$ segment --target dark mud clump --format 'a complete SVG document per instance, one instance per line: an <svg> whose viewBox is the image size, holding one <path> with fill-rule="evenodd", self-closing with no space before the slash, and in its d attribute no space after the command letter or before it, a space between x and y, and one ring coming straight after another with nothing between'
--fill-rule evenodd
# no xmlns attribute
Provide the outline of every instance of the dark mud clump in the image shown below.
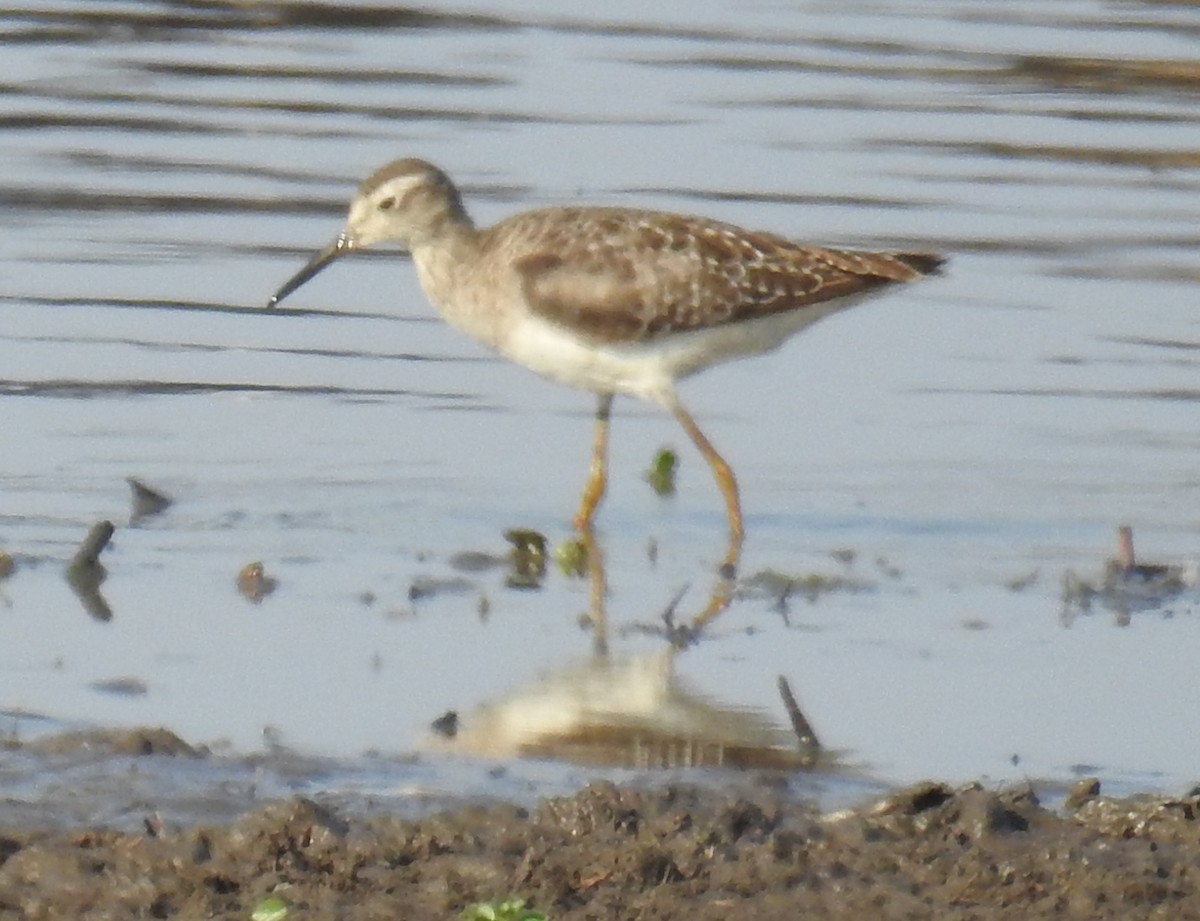
<svg viewBox="0 0 1200 921"><path fill-rule="evenodd" d="M1200 919L1200 798L1111 800L1088 794L1064 814L1044 808L1029 791L990 792L977 786L955 789L929 783L868 807L828 815L764 786L732 792L673 785L647 792L600 784L528 810L513 806L468 807L418 820L346 816L310 799L293 799L250 814L231 826L176 829L148 819L143 833L88 830L45 832L0 828L0 919L249 918L256 905L272 895L287 903L291 919L448 919L473 903L520 899L551 919L641 919L956 918Z"/></svg>

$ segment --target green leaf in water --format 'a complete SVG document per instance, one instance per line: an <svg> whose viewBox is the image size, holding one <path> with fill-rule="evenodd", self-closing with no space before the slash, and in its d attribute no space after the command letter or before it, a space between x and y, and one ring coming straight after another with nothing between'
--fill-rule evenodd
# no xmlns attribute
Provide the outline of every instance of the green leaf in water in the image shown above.
<svg viewBox="0 0 1200 921"><path fill-rule="evenodd" d="M554 560L562 575L580 577L587 573L588 553L584 540L572 539L561 542L554 550Z"/></svg>
<svg viewBox="0 0 1200 921"><path fill-rule="evenodd" d="M678 466L678 458L674 451L664 447L656 453L650 468L645 475L647 480L657 495L665 497L674 495L676 490L676 474Z"/></svg>

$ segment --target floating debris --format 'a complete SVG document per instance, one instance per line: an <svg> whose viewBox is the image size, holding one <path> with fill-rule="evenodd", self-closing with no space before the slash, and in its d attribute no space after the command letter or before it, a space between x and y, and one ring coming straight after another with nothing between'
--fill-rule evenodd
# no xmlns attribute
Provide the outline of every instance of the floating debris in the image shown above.
<svg viewBox="0 0 1200 921"><path fill-rule="evenodd" d="M90 616L99 621L106 622L112 620L112 612L99 590L107 575L107 571L98 558L116 531L111 521L103 520L92 526L66 570L66 579Z"/></svg>
<svg viewBox="0 0 1200 921"><path fill-rule="evenodd" d="M586 544L582 539L577 538L561 542L554 550L554 560L560 572L564 575L574 577L581 577L587 574L588 562L588 552Z"/></svg>
<svg viewBox="0 0 1200 921"><path fill-rule="evenodd" d="M1106 584L1117 582L1138 582L1146 584L1160 583L1176 590L1185 584L1183 567L1160 564L1147 564L1137 562L1134 546L1132 526L1123 525L1118 528L1118 555L1116 559L1108 561L1106 565Z"/></svg>
<svg viewBox="0 0 1200 921"><path fill-rule="evenodd" d="M777 679L777 686L786 711L801 749L815 755L822 747L809 721L800 708L786 678L781 675Z"/></svg>
<svg viewBox="0 0 1200 921"><path fill-rule="evenodd" d="M830 556L836 561L844 566L848 567L852 566L857 558L857 551L851 548L839 548L830 551Z"/></svg>
<svg viewBox="0 0 1200 921"><path fill-rule="evenodd" d="M698 626L693 623L679 623L675 618L680 605L690 588L690 583L679 588L666 605L657 622L647 623L630 623L621 628L621 635L641 635L661 637L677 650L682 650L696 643L700 638L703 624Z"/></svg>
<svg viewBox="0 0 1200 921"><path fill-rule="evenodd" d="M12 575L16 567L15 561L11 555L4 551L0 551L0 579L5 579Z"/></svg>
<svg viewBox="0 0 1200 921"><path fill-rule="evenodd" d="M547 541L544 535L532 529L510 529L504 533L504 537L514 546L509 558L510 571L506 580L506 587L520 589L540 589L546 572L547 558Z"/></svg>
<svg viewBox="0 0 1200 921"><path fill-rule="evenodd" d="M655 455L651 465L645 476L651 487L658 496L663 497L673 496L676 491L676 475L678 467L678 457L675 452L668 448L662 448Z"/></svg>
<svg viewBox="0 0 1200 921"><path fill-rule="evenodd" d="M115 532L115 527L110 521L104 520L92 526L69 565L68 571L81 571L91 569L104 570L98 558L102 552L107 546Z"/></svg>
<svg viewBox="0 0 1200 921"><path fill-rule="evenodd" d="M876 558L875 563L876 567L881 574L890 579L895 580L900 580L905 575L901 568L884 557L881 556Z"/></svg>
<svg viewBox="0 0 1200 921"><path fill-rule="evenodd" d="M143 696L148 693L148 685L143 680L133 677L121 677L91 682L88 686L92 689L104 693L119 696L132 697Z"/></svg>
<svg viewBox="0 0 1200 921"><path fill-rule="evenodd" d="M414 602L442 594L460 594L475 590L476 586L474 582L463 577L439 577L418 575L414 578L409 587L408 596L410 601Z"/></svg>
<svg viewBox="0 0 1200 921"><path fill-rule="evenodd" d="M1161 610L1196 588L1197 577L1196 566L1139 562L1136 557L1132 526L1122 525L1117 530L1117 557L1106 561L1100 578L1092 583L1068 571L1064 574L1062 591L1063 617L1068 620L1076 614L1089 612L1094 602L1117 614L1118 625L1126 625L1134 612Z"/></svg>
<svg viewBox="0 0 1200 921"><path fill-rule="evenodd" d="M546 555L547 539L541 532L531 529L515 528L506 530L504 534L505 539L515 548L515 552L527 554L544 560Z"/></svg>
<svg viewBox="0 0 1200 921"><path fill-rule="evenodd" d="M1040 570L1036 569L1025 575L1016 577L1009 580L1005 583L1005 587L1010 591L1017 593L1024 591L1037 583L1040 577Z"/></svg>
<svg viewBox="0 0 1200 921"><path fill-rule="evenodd" d="M131 489L132 495L132 508L130 522L132 524L140 520L160 513L171 505L172 501L168 496L135 478L129 476L126 480Z"/></svg>
<svg viewBox="0 0 1200 921"><path fill-rule="evenodd" d="M457 711L451 709L433 721L430 728L434 732L439 736L449 739L453 739L457 734L459 726L459 717Z"/></svg>
<svg viewBox="0 0 1200 921"><path fill-rule="evenodd" d="M236 581L238 591L251 602L257 604L278 587L278 580L266 574L263 562L256 561L246 565L239 571Z"/></svg>
<svg viewBox="0 0 1200 921"><path fill-rule="evenodd" d="M449 561L450 567L460 572L469 573L482 572L508 565L508 556L478 551L462 551L453 555Z"/></svg>
<svg viewBox="0 0 1200 921"><path fill-rule="evenodd" d="M773 599L777 610L786 610L791 599L798 595L813 603L823 595L835 592L847 592L856 593L876 590L877 585L872 581L848 574L798 573L794 574L768 569L749 576L739 584L738 594L742 597L765 597Z"/></svg>

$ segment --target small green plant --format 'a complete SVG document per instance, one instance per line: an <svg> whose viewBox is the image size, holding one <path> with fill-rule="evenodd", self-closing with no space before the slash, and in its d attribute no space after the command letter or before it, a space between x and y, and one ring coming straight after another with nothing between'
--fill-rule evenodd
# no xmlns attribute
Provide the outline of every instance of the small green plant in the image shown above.
<svg viewBox="0 0 1200 921"><path fill-rule="evenodd" d="M583 540L577 539L571 539L563 542L556 546L554 553L554 559L558 568L562 574L568 576L581 577L587 573L588 555L587 547Z"/></svg>
<svg viewBox="0 0 1200 921"><path fill-rule="evenodd" d="M478 903L470 906L463 911L460 916L463 921L547 921L547 916L526 907L526 901L522 899L510 899L503 901Z"/></svg>
<svg viewBox="0 0 1200 921"><path fill-rule="evenodd" d="M288 904L283 898L272 896L261 901L253 910L251 916L251 921L283 921L288 914Z"/></svg>
<svg viewBox="0 0 1200 921"><path fill-rule="evenodd" d="M667 497L675 494L676 488L676 473L678 465L678 457L671 449L663 448L656 453L650 467L645 476L655 493L661 497Z"/></svg>

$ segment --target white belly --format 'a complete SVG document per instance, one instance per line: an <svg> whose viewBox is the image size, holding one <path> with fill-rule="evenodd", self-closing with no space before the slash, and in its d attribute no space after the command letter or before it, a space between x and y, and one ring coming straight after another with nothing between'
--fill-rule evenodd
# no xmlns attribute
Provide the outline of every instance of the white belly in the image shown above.
<svg viewBox="0 0 1200 921"><path fill-rule="evenodd" d="M667 335L647 342L623 344L601 344L585 342L562 327L525 313L496 345L501 354L539 374L567 385L600 393L622 393L660 402L674 392L674 382L724 361L766 353L777 349L791 336L820 319L863 298L845 298L762 319Z"/></svg>

